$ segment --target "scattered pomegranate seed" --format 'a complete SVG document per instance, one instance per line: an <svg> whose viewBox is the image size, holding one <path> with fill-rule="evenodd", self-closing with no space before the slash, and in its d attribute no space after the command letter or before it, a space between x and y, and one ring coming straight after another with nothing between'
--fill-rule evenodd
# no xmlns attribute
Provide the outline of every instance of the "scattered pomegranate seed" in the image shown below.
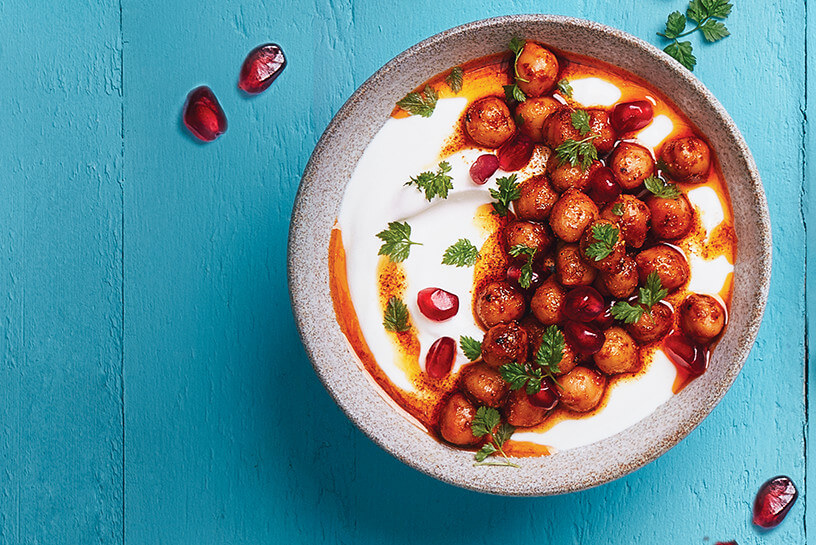
<svg viewBox="0 0 816 545"><path fill-rule="evenodd" d="M549 410L553 409L556 405L560 397L555 384L551 379L545 378L541 383L540 390L532 394L528 394L528 398L531 404Z"/></svg>
<svg viewBox="0 0 816 545"><path fill-rule="evenodd" d="M420 291L417 296L417 304L423 315L434 321L440 322L448 319L457 314L459 307L459 300L458 296L439 288L430 287Z"/></svg>
<svg viewBox="0 0 816 545"><path fill-rule="evenodd" d="M494 174L499 167L499 158L492 154L484 154L479 156L470 168L469 172L472 180L475 184L482 185Z"/></svg>
<svg viewBox="0 0 816 545"><path fill-rule="evenodd" d="M577 321L584 322L590 322L599 316L604 310L605 305L604 300L600 293L595 289L589 286L580 286L567 293L564 299L563 306L563 311L567 318Z"/></svg>
<svg viewBox="0 0 816 545"><path fill-rule="evenodd" d="M529 288L523 288L519 283L521 275L521 267L515 264L509 266L506 272L506 278L515 286L523 290L526 289L534 289L541 283L542 279L540 275L537 272L533 271Z"/></svg>
<svg viewBox="0 0 816 545"><path fill-rule="evenodd" d="M606 204L616 199L621 193L621 188L615 179L611 170L607 167L598 167L590 175L588 182L589 188L588 194L592 200L599 204Z"/></svg>
<svg viewBox="0 0 816 545"><path fill-rule="evenodd" d="M212 142L227 130L227 120L224 112L210 88L206 86L201 86L194 89L188 94L183 109L183 121L186 127L199 139L206 142Z"/></svg>
<svg viewBox="0 0 816 545"><path fill-rule="evenodd" d="M755 499L753 510L753 523L763 528L773 528L780 524L788 513L798 497L798 492L791 479L786 476L777 476L764 483L760 488Z"/></svg>
<svg viewBox="0 0 816 545"><path fill-rule="evenodd" d="M601 348L605 340L605 336L603 332L593 325L570 320L564 324L564 335L566 340L575 351L582 355L591 355L597 353Z"/></svg>
<svg viewBox="0 0 816 545"><path fill-rule="evenodd" d="M500 168L505 171L509 172L518 170L528 164L532 155L534 147L533 142L526 136L521 133L517 133L516 135L502 145L497 152Z"/></svg>
<svg viewBox="0 0 816 545"><path fill-rule="evenodd" d="M443 378L449 374L453 364L456 352L456 341L450 337L442 337L434 342L431 346L426 356L426 373L433 378Z"/></svg>
<svg viewBox="0 0 816 545"><path fill-rule="evenodd" d="M708 352L706 347L695 344L691 342L681 334L677 333L665 337L663 345L667 355L677 368L693 377L700 376L705 372L708 362Z"/></svg>
<svg viewBox="0 0 816 545"><path fill-rule="evenodd" d="M650 124L653 117L653 108L652 103L646 100L640 100L619 104L614 107L610 116L610 124L619 132L628 132L638 130Z"/></svg>
<svg viewBox="0 0 816 545"><path fill-rule="evenodd" d="M612 326L614 321L611 311L614 301L610 301L605 304L604 310L595 318L590 322L601 330L605 330Z"/></svg>
<svg viewBox="0 0 816 545"><path fill-rule="evenodd" d="M238 86L247 93L257 94L267 89L280 74L286 66L287 62L282 49L277 44L269 43L257 47L249 53L241 67Z"/></svg>

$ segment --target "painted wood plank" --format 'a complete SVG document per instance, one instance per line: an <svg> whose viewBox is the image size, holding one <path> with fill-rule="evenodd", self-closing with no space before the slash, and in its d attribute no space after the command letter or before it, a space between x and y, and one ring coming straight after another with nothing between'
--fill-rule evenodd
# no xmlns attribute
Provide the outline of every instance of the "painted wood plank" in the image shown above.
<svg viewBox="0 0 816 545"><path fill-rule="evenodd" d="M4 123L0 139L0 219L0 386L0 542L11 544L122 543L122 501L121 310L122 306L121 247L122 144L121 133L121 49L118 5L99 1L66 4L9 0L0 3L0 106Z"/></svg>

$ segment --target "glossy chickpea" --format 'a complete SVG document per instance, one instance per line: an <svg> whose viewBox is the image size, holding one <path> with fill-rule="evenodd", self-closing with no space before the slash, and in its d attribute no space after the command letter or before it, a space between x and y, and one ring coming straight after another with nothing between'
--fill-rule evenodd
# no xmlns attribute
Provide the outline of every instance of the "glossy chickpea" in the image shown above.
<svg viewBox="0 0 816 545"><path fill-rule="evenodd" d="M669 305L661 301L653 306L650 311L646 310L636 322L626 325L626 330L638 343L643 344L654 342L663 338L669 333L673 325L673 311Z"/></svg>
<svg viewBox="0 0 816 545"><path fill-rule="evenodd" d="M689 294L680 306L680 325L687 337L701 344L708 344L721 333L725 325L726 314L721 304L712 296L703 294Z"/></svg>
<svg viewBox="0 0 816 545"><path fill-rule="evenodd" d="M537 257L543 256L550 247L554 241L552 237L545 226L539 223L526 221L513 220L507 224L504 231L505 237L506 247L508 251L514 247L519 245L531 248L535 248ZM527 256L525 255L516 256L516 261L527 261Z"/></svg>
<svg viewBox="0 0 816 545"><path fill-rule="evenodd" d="M624 256L612 269L605 271L601 271L599 277L604 289L614 298L619 299L623 299L628 297L634 293L638 286L639 282L639 276L637 266L635 260L628 256Z"/></svg>
<svg viewBox="0 0 816 545"><path fill-rule="evenodd" d="M693 221L693 207L684 193L675 198L663 198L653 195L645 199L651 213L651 220L652 230L659 239L672 240L685 236L691 229Z"/></svg>
<svg viewBox="0 0 816 545"><path fill-rule="evenodd" d="M556 236L566 242L573 243L578 241L586 228L598 215L599 211L596 204L585 194L576 190L566 190L554 205L549 219L550 225Z"/></svg>
<svg viewBox="0 0 816 545"><path fill-rule="evenodd" d="M641 200L633 196L624 194L604 208L600 215L604 219L612 221L620 227L622 236L627 246L634 248L640 248L644 243L648 232L651 219L651 213L648 206Z"/></svg>
<svg viewBox="0 0 816 545"><path fill-rule="evenodd" d="M606 377L594 370L582 366L578 366L559 378L561 398L560 402L569 409L576 412L587 412L593 410L600 403L607 385Z"/></svg>
<svg viewBox="0 0 816 545"><path fill-rule="evenodd" d="M585 260L581 254L579 245L575 244L566 244L557 249L555 260L557 280L564 286L569 287L592 285L597 275L597 270Z"/></svg>
<svg viewBox="0 0 816 545"><path fill-rule="evenodd" d="M618 226L614 222L604 219L598 219L588 226L581 238L579 247L581 255L587 263L601 271L612 271L616 269L619 263L626 255L625 245ZM618 231L617 238L611 252L607 255L599 259L597 255L591 255L590 246L598 242L596 234L602 233L604 229L614 229Z"/></svg>
<svg viewBox="0 0 816 545"><path fill-rule="evenodd" d="M591 108L586 110L590 118L590 134L597 135L593 142L600 156L608 153L612 150L617 139L617 135L610 123L609 114L606 110L597 108Z"/></svg>
<svg viewBox="0 0 816 545"><path fill-rule="evenodd" d="M664 244L660 244L642 251L635 258L638 268L641 283L645 283L648 276L651 272L656 272L660 279L663 287L670 292L685 284L689 276L689 266L684 255L679 251L672 247Z"/></svg>
<svg viewBox="0 0 816 545"><path fill-rule="evenodd" d="M634 372L640 366L639 355L639 350L631 336L622 328L617 326L613 326L605 331L605 341L600 351L592 356L597 366L602 372L610 375L614 374Z"/></svg>
<svg viewBox="0 0 816 545"><path fill-rule="evenodd" d="M546 326L557 324L563 320L562 311L563 304L566 293L564 289L557 281L555 275L552 275L536 289L531 301L531 310L536 319L543 325Z"/></svg>
<svg viewBox="0 0 816 545"><path fill-rule="evenodd" d="M518 320L523 316L526 309L526 303L523 294L506 281L495 281L486 284L479 289L475 301L475 313L483 325L488 329L497 324Z"/></svg>
<svg viewBox="0 0 816 545"><path fill-rule="evenodd" d="M465 115L465 128L468 134L477 144L491 148L497 148L511 137L516 132L516 126L508 107L502 99L494 96L490 96L474 102L468 109Z"/></svg>
<svg viewBox="0 0 816 545"><path fill-rule="evenodd" d="M646 179L655 174L655 163L650 151L641 145L629 142L620 142L609 157L608 166L612 171L616 180L624 191L631 191L640 187Z"/></svg>
<svg viewBox="0 0 816 545"><path fill-rule="evenodd" d="M546 409L534 405L530 402L527 394L524 388L510 392L504 407L504 412L507 423L515 427L528 427L535 426L541 423L545 420L548 413Z"/></svg>
<svg viewBox="0 0 816 545"><path fill-rule="evenodd" d="M515 201L513 205L518 219L532 221L544 221L548 219L553 206L560 196L553 188L545 175L538 175L524 181L519 187L520 197Z"/></svg>
<svg viewBox="0 0 816 545"><path fill-rule="evenodd" d="M515 321L504 324L498 324L490 328L485 334L482 345L482 357L485 363L495 368L514 361L521 362L526 361L528 352L528 336L526 330L522 328Z"/></svg>
<svg viewBox="0 0 816 545"><path fill-rule="evenodd" d="M676 181L690 183L698 183L704 181L709 171L710 165L710 150L708 145L701 139L695 136L676 138L666 143L663 147L660 156L666 165L666 169L670 177Z"/></svg>
<svg viewBox="0 0 816 545"><path fill-rule="evenodd" d="M509 391L509 384L505 381L497 370L483 363L478 362L469 365L464 368L462 372L462 386L465 392L475 401L476 405L483 406L487 406L497 408L501 406L506 398Z"/></svg>
<svg viewBox="0 0 816 545"><path fill-rule="evenodd" d="M573 110L565 106L557 110L547 117L542 128L542 134L544 143L554 151L567 140L581 140L582 138L580 131L574 127L571 118Z"/></svg>
<svg viewBox="0 0 816 545"><path fill-rule="evenodd" d="M593 162L586 170L583 170L580 165L573 166L568 162L562 162L554 152L549 157L547 163L547 171L553 187L557 192L562 193L571 188L583 190L587 187L590 176L596 169L603 165L598 161Z"/></svg>
<svg viewBox="0 0 816 545"><path fill-rule="evenodd" d="M471 428L477 409L462 393L457 392L450 396L443 405L439 415L438 423L440 434L445 441L460 446L472 446L480 443L482 439L473 435Z"/></svg>
<svg viewBox="0 0 816 545"><path fill-rule="evenodd" d="M515 112L516 118L519 122L519 131L526 135L534 142L539 143L543 142L543 134L542 129L545 122L549 115L562 106L561 104L551 97L541 97L537 98L529 98L517 106Z"/></svg>
<svg viewBox="0 0 816 545"><path fill-rule="evenodd" d="M559 67L558 59L550 50L528 40L516 60L516 71L518 75L517 83L520 89L529 97L540 97L553 89L558 79Z"/></svg>

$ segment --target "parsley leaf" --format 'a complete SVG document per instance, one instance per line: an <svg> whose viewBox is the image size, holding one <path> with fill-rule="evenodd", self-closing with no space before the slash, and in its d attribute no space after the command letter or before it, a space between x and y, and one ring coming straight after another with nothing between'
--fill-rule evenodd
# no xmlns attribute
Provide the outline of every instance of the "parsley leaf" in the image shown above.
<svg viewBox="0 0 816 545"><path fill-rule="evenodd" d="M584 110L576 110L571 113L571 120L573 127L580 132L581 136L585 136L587 134L591 131L590 120L588 112Z"/></svg>
<svg viewBox="0 0 816 545"><path fill-rule="evenodd" d="M559 159L561 163L569 163L572 167L580 164L582 171L585 171L592 163L598 159L597 150L592 141L598 136L596 135L591 135L579 141L569 139L555 149L556 155Z"/></svg>
<svg viewBox="0 0 816 545"><path fill-rule="evenodd" d="M396 263L404 261L409 255L411 245L421 245L421 243L414 242L410 240L411 228L407 222L390 222L387 229L375 235L384 242L377 255L388 255L392 262Z"/></svg>
<svg viewBox="0 0 816 545"><path fill-rule="evenodd" d="M700 26L700 28L706 41L713 42L720 40L730 35L730 33L722 22L710 19Z"/></svg>
<svg viewBox="0 0 816 545"><path fill-rule="evenodd" d="M525 93L515 84L502 86L505 92L506 101L507 100L509 101L514 100L518 102L524 102L527 98Z"/></svg>
<svg viewBox="0 0 816 545"><path fill-rule="evenodd" d="M675 184L669 183L655 176L651 176L644 181L646 189L656 196L661 198L670 199L674 199L680 197L681 193Z"/></svg>
<svg viewBox="0 0 816 545"><path fill-rule="evenodd" d="M532 282L533 274L532 265L537 249L523 245L516 245L509 249L509 254L513 257L518 257L522 255L527 255L527 261L520 270L519 285L524 288L529 288Z"/></svg>
<svg viewBox="0 0 816 545"><path fill-rule="evenodd" d="M693 69L696 64L696 58L692 53L692 47L691 43L687 41L679 42L675 41L664 48L665 52L677 60L686 68L693 71Z"/></svg>
<svg viewBox="0 0 816 545"><path fill-rule="evenodd" d="M485 443L481 448L475 455L475 460L478 462L482 462L491 455L498 451L492 443Z"/></svg>
<svg viewBox="0 0 816 545"><path fill-rule="evenodd" d="M565 347L565 342L563 333L555 325L551 325L545 331L542 336L542 341L535 355L535 363L543 368L545 373L554 380L554 375L560 372L559 364L562 361Z"/></svg>
<svg viewBox="0 0 816 545"><path fill-rule="evenodd" d="M410 328L408 324L408 311L407 307L403 301L393 295L387 302L384 314L383 325L387 331L396 332L402 332L406 331Z"/></svg>
<svg viewBox="0 0 816 545"><path fill-rule="evenodd" d="M597 262L609 256L614 250L615 246L618 242L619 229L608 223L593 225L591 231L592 237L595 241L588 245L586 249L586 255Z"/></svg>
<svg viewBox="0 0 816 545"><path fill-rule="evenodd" d="M517 390L526 386L527 393L532 394L540 389L543 378L543 374L541 368L532 368L526 364L513 362L501 366L499 370L503 380L509 384L512 390Z"/></svg>
<svg viewBox="0 0 816 545"><path fill-rule="evenodd" d="M611 209L612 213L617 216L623 216L624 212L622 203L618 202L613 205Z"/></svg>
<svg viewBox="0 0 816 545"><path fill-rule="evenodd" d="M669 14L664 31L657 34L671 41L663 50L677 60L691 71L696 64L696 58L693 54L693 48L690 42L678 40L700 29L705 40L709 42L714 42L731 35L724 24L716 19L725 19L730 13L733 6L728 0L691 0L684 16L679 10ZM687 18L697 24L690 30L686 31Z"/></svg>
<svg viewBox="0 0 816 545"><path fill-rule="evenodd" d="M415 184L419 190L424 191L426 199L430 202L435 197L447 198L449 190L453 189L452 177L447 174L451 171L450 163L443 161L439 163L437 172L435 173L429 171L421 173L416 177L412 177L405 185L407 186Z"/></svg>
<svg viewBox="0 0 816 545"><path fill-rule="evenodd" d="M670 39L673 39L677 37L685 30L686 24L686 18L680 11L676 11L669 14L666 24L666 27L663 36Z"/></svg>
<svg viewBox="0 0 816 545"><path fill-rule="evenodd" d="M455 66L451 71L445 79L446 82L453 92L457 94L461 91L463 83L463 70L460 66Z"/></svg>
<svg viewBox="0 0 816 545"><path fill-rule="evenodd" d="M639 302L650 309L661 300L668 295L668 290L663 287L659 275L653 271L647 277L645 287L641 287L639 290Z"/></svg>
<svg viewBox="0 0 816 545"><path fill-rule="evenodd" d="M482 343L469 336L460 336L459 344L465 356L471 361L477 361L481 356L481 349Z"/></svg>
<svg viewBox="0 0 816 545"><path fill-rule="evenodd" d="M565 78L557 82L557 87L559 91L565 96L571 98L573 93L573 89L568 80Z"/></svg>
<svg viewBox="0 0 816 545"><path fill-rule="evenodd" d="M616 319L628 324L632 324L638 321L642 316L645 311L643 307L638 304L637 305L633 305L625 301L618 301L611 307L611 315Z"/></svg>
<svg viewBox="0 0 816 545"><path fill-rule="evenodd" d="M449 265L453 265L459 267L467 267L475 265L476 261L480 257L478 248L467 239L462 238L446 249L443 256L442 264Z"/></svg>
<svg viewBox="0 0 816 545"><path fill-rule="evenodd" d="M488 441L475 455L476 465L489 465L517 467L521 466L511 462L502 447L515 431L514 427L506 423L500 423L501 418L499 412L493 408L482 406L477 409L477 413L472 422L471 429L473 435L477 437L488 436ZM497 462L484 462L487 458L497 452L505 459Z"/></svg>
<svg viewBox="0 0 816 545"><path fill-rule="evenodd" d="M518 56L521 52L526 43L526 41L522 39L515 35L510 41L508 46L511 51Z"/></svg>
<svg viewBox="0 0 816 545"><path fill-rule="evenodd" d="M508 177L502 177L497 179L498 190L490 188L489 191L490 195L499 202L492 203L495 213L501 216L506 216L508 212L511 201L520 198L520 192L519 185L516 174L512 174Z"/></svg>
<svg viewBox="0 0 816 545"><path fill-rule="evenodd" d="M402 99L396 103L399 107L412 114L419 115L423 117L430 117L433 113L438 99L438 95L430 86L426 85L424 90L420 92L413 92L408 94Z"/></svg>
<svg viewBox="0 0 816 545"><path fill-rule="evenodd" d="M478 437L482 437L486 435L491 434L493 429L500 423L500 414L496 409L483 406L478 408L476 416L472 422L471 429L474 436Z"/></svg>

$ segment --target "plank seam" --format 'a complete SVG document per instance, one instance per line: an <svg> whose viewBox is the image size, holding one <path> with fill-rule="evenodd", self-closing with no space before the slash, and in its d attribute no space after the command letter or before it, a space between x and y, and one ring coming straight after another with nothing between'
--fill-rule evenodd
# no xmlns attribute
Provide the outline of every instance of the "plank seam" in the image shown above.
<svg viewBox="0 0 816 545"><path fill-rule="evenodd" d="M118 0L120 43L119 59L120 65L120 127L121 147L120 206L121 217L120 228L120 299L121 303L120 338L120 413L122 431L121 480L121 544L125 545L125 520L126 469L125 460L126 452L125 389L125 375L124 371L125 359L124 349L125 337L125 208L124 182L125 148L124 74L124 51L123 10L122 0Z"/></svg>
<svg viewBox="0 0 816 545"><path fill-rule="evenodd" d="M808 274L809 254L807 213L809 193L807 187L808 167L807 169L808 151L808 91L809 84L808 75L808 43L809 39L808 26L808 0L803 0L804 16L804 101L802 115L802 141L801 154L803 162L802 169L802 190L800 204L800 212L804 235L804 264L805 268L804 281L804 329L804 435L803 447L804 451L803 493L803 531L806 544L808 541L808 513L807 509L808 497L808 481L809 415L809 307Z"/></svg>

